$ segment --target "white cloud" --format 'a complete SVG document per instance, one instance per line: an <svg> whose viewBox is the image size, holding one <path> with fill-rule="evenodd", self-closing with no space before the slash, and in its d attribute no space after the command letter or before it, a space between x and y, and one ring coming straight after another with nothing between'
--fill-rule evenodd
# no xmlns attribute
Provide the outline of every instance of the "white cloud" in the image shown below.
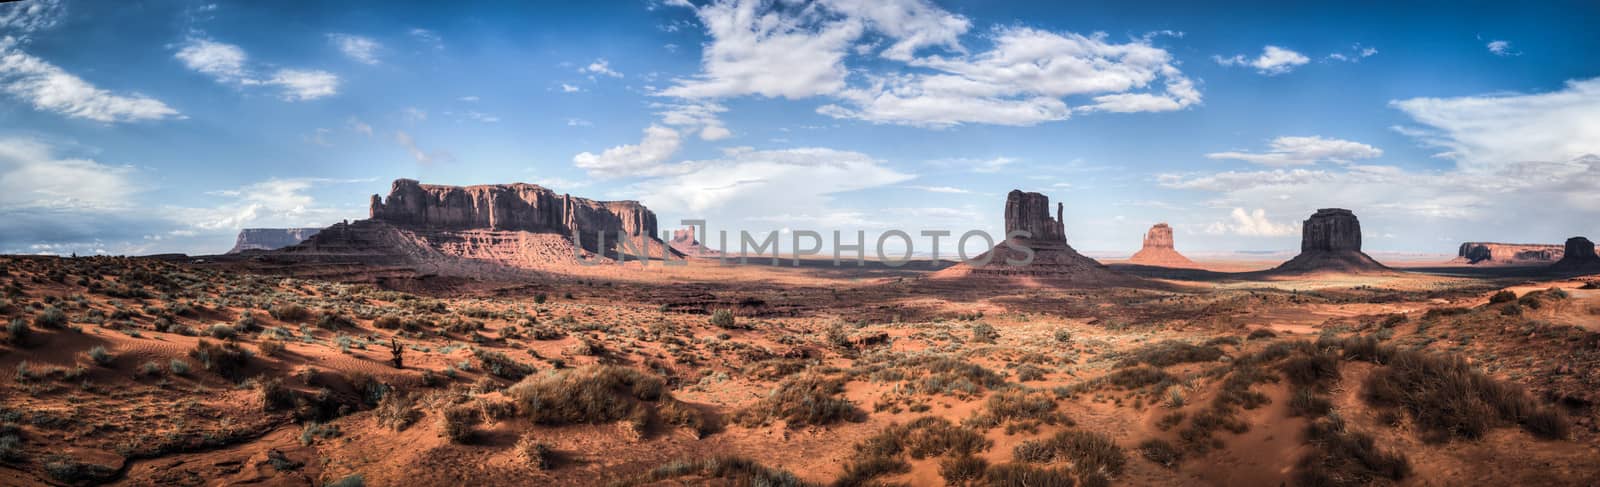
<svg viewBox="0 0 1600 487"><path fill-rule="evenodd" d="M110 123L181 118L179 112L159 100L138 93L116 94L98 87L44 60L21 51L15 38L8 36L0 39L0 90L38 110L57 113L69 117Z"/></svg>
<svg viewBox="0 0 1600 487"><path fill-rule="evenodd" d="M428 112L416 107L407 107L402 112L402 117L406 120L412 122L420 122L428 120Z"/></svg>
<svg viewBox="0 0 1600 487"><path fill-rule="evenodd" d="M712 40L702 50L702 74L691 78L676 80L676 85L661 91L661 95L686 98L709 98L754 95L795 99L836 92L845 86L846 69L843 63L850 46L865 30L862 22L850 19L838 19L817 8L798 8L792 13L781 12L758 0L737 0L711 3L694 10Z"/></svg>
<svg viewBox="0 0 1600 487"><path fill-rule="evenodd" d="M1505 57L1508 56L1520 56L1523 52L1513 49L1510 41L1500 40L1492 40L1486 44L1487 49L1494 55Z"/></svg>
<svg viewBox="0 0 1600 487"><path fill-rule="evenodd" d="M1271 45L1264 47L1261 55L1252 60L1248 59L1243 55L1237 55L1230 57L1213 56L1214 61L1223 66L1247 66L1255 68L1258 73L1270 76L1280 75L1290 72L1297 67L1309 63L1309 58L1293 50Z"/></svg>
<svg viewBox="0 0 1600 487"><path fill-rule="evenodd" d="M1352 46L1349 53L1336 52L1328 55L1326 59L1347 62L1358 63L1363 59L1379 54L1376 48L1364 46L1358 43Z"/></svg>
<svg viewBox="0 0 1600 487"><path fill-rule="evenodd" d="M905 62L913 59L916 51L924 47L939 46L954 51L964 51L958 39L970 29L972 23L967 18L945 11L927 0L824 0L824 4L830 9L866 22L870 28L891 37L895 41L880 53L882 57Z"/></svg>
<svg viewBox="0 0 1600 487"><path fill-rule="evenodd" d="M361 182L365 180L339 180L319 178L274 178L231 189L205 192L209 195L226 198L225 202L213 207L196 208L182 207L167 207L164 211L175 221L195 230L216 232L237 230L248 227L291 227L324 226L349 215L352 209L320 205L307 191L320 185Z"/></svg>
<svg viewBox="0 0 1600 487"><path fill-rule="evenodd" d="M481 100L478 96L464 96L458 98L459 101L471 103L475 103Z"/></svg>
<svg viewBox="0 0 1600 487"><path fill-rule="evenodd" d="M915 178L884 166L882 162L861 153L821 148L798 148L782 150L737 152L721 159L681 163L682 173L642 182L634 186L640 200L659 213L671 213L692 217L702 217L718 223L762 221L801 222L800 216L810 216L809 221L827 227L837 227L861 222L860 213L833 208L834 194L896 184Z"/></svg>
<svg viewBox="0 0 1600 487"><path fill-rule="evenodd" d="M609 178L659 175L672 170L665 164L681 147L681 136L677 130L657 125L652 125L644 130L644 137L639 144L628 144L612 147L597 154L583 152L573 157L574 164L579 168L587 170L592 177Z"/></svg>
<svg viewBox="0 0 1600 487"><path fill-rule="evenodd" d="M1426 143L1447 149L1443 155L1458 161L1468 168L1486 168L1524 161L1565 161L1588 154L1600 154L1600 78L1569 81L1561 90L1529 94L1496 94L1447 98L1420 98L1392 101L1390 105L1404 112L1426 129L1403 129Z"/></svg>
<svg viewBox="0 0 1600 487"><path fill-rule="evenodd" d="M594 124L588 120L575 118L570 118L566 120L566 125L570 127L590 127Z"/></svg>
<svg viewBox="0 0 1600 487"><path fill-rule="evenodd" d="M1209 159L1237 160L1271 166L1306 165L1327 161L1344 163L1358 160L1376 158L1383 154L1382 150L1366 144L1345 140L1324 138L1319 136L1300 137L1296 136L1277 137L1270 143L1271 147L1268 152L1258 153L1231 151L1205 154Z"/></svg>
<svg viewBox="0 0 1600 487"><path fill-rule="evenodd" d="M501 120L498 116L474 111L468 111L466 115L470 119L486 123L496 123Z"/></svg>
<svg viewBox="0 0 1600 487"><path fill-rule="evenodd" d="M379 63L378 54L382 48L381 44L369 37L348 34L335 33L327 35L331 43L345 55L353 60L364 64L375 65Z"/></svg>
<svg viewBox="0 0 1600 487"><path fill-rule="evenodd" d="M305 101L318 99L337 94L340 79L335 75L325 71L316 70L280 69L270 79L266 80L266 84L279 85L283 90L281 97L287 101Z"/></svg>
<svg viewBox="0 0 1600 487"><path fill-rule="evenodd" d="M732 135L731 131L725 127L717 115L727 110L723 105L709 102L699 102L682 104L656 104L652 106L664 109L657 114L662 117L661 122L666 125L698 131L699 137L703 140L712 141L724 139Z"/></svg>
<svg viewBox="0 0 1600 487"><path fill-rule="evenodd" d="M583 91L581 87L576 86L565 83L561 83L560 87L563 93L574 93Z"/></svg>
<svg viewBox="0 0 1600 487"><path fill-rule="evenodd" d="M430 30L422 28L413 28L408 31L408 34L420 43L434 50L443 50L444 46L441 36Z"/></svg>
<svg viewBox="0 0 1600 487"><path fill-rule="evenodd" d="M347 124L351 130L369 136L369 137L373 135L374 131L372 126L353 116L347 120Z"/></svg>
<svg viewBox="0 0 1600 487"><path fill-rule="evenodd" d="M569 189L583 188L591 185L591 181L579 181L556 177L544 177L532 181L532 183L550 189L561 191Z"/></svg>
<svg viewBox="0 0 1600 487"><path fill-rule="evenodd" d="M610 68L609 63L606 59L601 58L595 60L586 66L579 69L579 72L584 73L603 75L615 78L622 78L623 74Z"/></svg>
<svg viewBox="0 0 1600 487"><path fill-rule="evenodd" d="M0 138L0 206L12 208L43 208L108 209L124 207L137 186L130 179L132 168L105 165L90 159L59 157L51 146L32 138Z"/></svg>
<svg viewBox="0 0 1600 487"><path fill-rule="evenodd" d="M1294 235L1300 231L1299 225L1290 224L1278 224L1269 220L1264 209L1257 208L1252 212L1247 211L1243 208L1234 208L1230 214L1232 222L1214 222L1206 227L1206 232L1212 234L1231 234L1243 236L1262 237L1278 237Z"/></svg>
<svg viewBox="0 0 1600 487"><path fill-rule="evenodd" d="M241 47L205 38L188 38L174 56L191 70L213 77L217 82L242 86L276 86L281 90L280 97L286 101L308 101L336 95L340 81L336 75L326 71L310 69L282 68L275 70L271 76L263 78L257 76L250 67L248 56Z"/></svg>
<svg viewBox="0 0 1600 487"><path fill-rule="evenodd" d="M971 191L959 188L947 186L908 186L911 188L934 193L957 194L967 194Z"/></svg>
<svg viewBox="0 0 1600 487"><path fill-rule="evenodd" d="M65 14L65 6L61 0L30 0L32 1L0 4L0 31L18 37L20 41L25 43L28 39L28 34L55 27Z"/></svg>
<svg viewBox="0 0 1600 487"><path fill-rule="evenodd" d="M406 132L402 131L397 131L395 135L396 142L412 156L418 163L425 164L430 164L438 162L449 162L453 161L453 157L449 152L443 151L438 151L428 152L419 148L412 136Z"/></svg>

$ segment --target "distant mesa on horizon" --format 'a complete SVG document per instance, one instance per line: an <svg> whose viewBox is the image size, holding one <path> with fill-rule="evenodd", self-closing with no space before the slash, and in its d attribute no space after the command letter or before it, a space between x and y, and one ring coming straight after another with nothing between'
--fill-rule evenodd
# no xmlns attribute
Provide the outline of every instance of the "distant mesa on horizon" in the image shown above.
<svg viewBox="0 0 1600 487"><path fill-rule="evenodd" d="M1175 250L1173 233L1172 229L1166 222L1155 224L1145 235L1141 249L1129 258L1129 262L1137 264L1165 267L1193 267L1197 264Z"/></svg>
<svg viewBox="0 0 1600 487"><path fill-rule="evenodd" d="M1579 272L1583 273L1600 272L1600 258L1597 254L1594 243L1585 237L1577 236L1568 239L1564 246L1564 254L1561 260L1550 266L1552 270L1563 272Z"/></svg>
<svg viewBox="0 0 1600 487"><path fill-rule="evenodd" d="M697 237L697 227L690 226L685 228L674 230L671 240L667 242L672 249L683 255L691 257L714 258L723 256L723 252L706 247Z"/></svg>
<svg viewBox="0 0 1600 487"><path fill-rule="evenodd" d="M1361 250L1362 236L1359 221L1351 210L1339 208L1325 208L1318 210L1302 223L1302 234L1301 253L1292 259L1267 272L1278 274L1300 274L1322 272L1331 272L1357 274L1384 274L1398 272L1373 259Z"/></svg>
<svg viewBox="0 0 1600 487"><path fill-rule="evenodd" d="M321 228L303 227L301 228L251 228L241 229L236 238L236 244L225 254L237 254L249 251L271 251L298 244L309 238L322 230Z"/></svg>
<svg viewBox="0 0 1600 487"><path fill-rule="evenodd" d="M1004 240L985 253L972 258L968 261L934 273L933 279L990 278L1013 279L1030 279L1078 285L1102 285L1127 283L1136 280L1114 271L1097 261L1079 253L1068 244L1062 218L1064 206L1058 202L1054 218L1050 212L1049 198L1041 193L1013 190L1008 194L1004 209L1006 234L1019 230L1030 232L1033 237ZM1006 262L1026 260L1026 253L1015 247L1026 247L1034 252L1032 263L1024 265L1011 265Z"/></svg>
<svg viewBox="0 0 1600 487"><path fill-rule="evenodd" d="M1490 242L1466 242L1461 245L1453 262L1477 265L1547 265L1562 260L1566 252L1566 246L1562 244L1517 244Z"/></svg>

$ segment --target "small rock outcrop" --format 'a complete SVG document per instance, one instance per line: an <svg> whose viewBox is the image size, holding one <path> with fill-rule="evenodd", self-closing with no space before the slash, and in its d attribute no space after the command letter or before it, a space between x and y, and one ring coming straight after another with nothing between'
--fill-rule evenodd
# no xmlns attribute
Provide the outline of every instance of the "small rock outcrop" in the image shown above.
<svg viewBox="0 0 1600 487"><path fill-rule="evenodd" d="M1456 262L1470 264L1499 264L1504 265L1549 264L1560 260L1564 254L1564 246L1554 244L1513 244L1489 242L1465 242L1459 247Z"/></svg>
<svg viewBox="0 0 1600 487"><path fill-rule="evenodd" d="M691 227L675 230L674 231L671 239L668 243L672 249L684 255L692 257L717 257L722 255L722 252L705 247L697 238L696 233L696 227Z"/></svg>
<svg viewBox="0 0 1600 487"><path fill-rule="evenodd" d="M298 244L319 232L321 228L249 228L240 230L234 246L226 254L236 254L248 251L270 251Z"/></svg>
<svg viewBox="0 0 1600 487"><path fill-rule="evenodd" d="M1559 271L1600 272L1600 256L1597 255L1594 243L1585 237L1570 237L1565 243L1563 257L1550 267Z"/></svg>
<svg viewBox="0 0 1600 487"><path fill-rule="evenodd" d="M1054 218L1049 215L1049 198L1042 194L1014 190L1009 193L1004 209L1006 231L1023 230L1030 232L1033 237L1010 239L997 245L987 252L971 258L971 262L965 262L937 272L932 276L936 279L972 278L1015 278L1044 281L1059 284L1095 286L1131 282L1133 279L1111 270L1096 260L1082 255L1068 245L1062 218L1063 206L1058 204ZM1035 255L1028 265L1010 265L1007 260L1026 261L1026 253L1017 247L1030 248Z"/></svg>
<svg viewBox="0 0 1600 487"><path fill-rule="evenodd" d="M1359 220L1351 210L1337 208L1320 209L1303 222L1301 254L1270 271L1280 273L1299 273L1330 272L1363 274L1370 273L1390 273L1395 272L1361 251L1362 239Z"/></svg>
<svg viewBox="0 0 1600 487"><path fill-rule="evenodd" d="M1175 250L1172 228L1166 223L1157 223L1147 232L1144 238L1142 248L1130 258L1128 262L1144 265L1171 267L1185 267L1195 265L1192 261Z"/></svg>

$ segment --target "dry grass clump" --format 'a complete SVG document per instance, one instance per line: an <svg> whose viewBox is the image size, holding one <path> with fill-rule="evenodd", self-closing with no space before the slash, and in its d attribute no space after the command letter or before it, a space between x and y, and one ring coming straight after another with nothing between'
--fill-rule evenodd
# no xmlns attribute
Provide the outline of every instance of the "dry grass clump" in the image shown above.
<svg viewBox="0 0 1600 487"><path fill-rule="evenodd" d="M1158 342L1145 345L1135 350L1118 362L1118 367L1129 367L1142 363L1148 364L1156 367L1165 367L1184 363L1205 362L1215 361L1223 356L1224 352L1214 344L1202 345L1197 345L1175 340L1164 340Z"/></svg>
<svg viewBox="0 0 1600 487"><path fill-rule="evenodd" d="M1141 442L1137 447L1137 451L1146 459L1163 467L1170 468L1175 468L1182 462L1183 452L1171 443L1159 438L1152 438Z"/></svg>
<svg viewBox="0 0 1600 487"><path fill-rule="evenodd" d="M1309 486L1366 486L1382 480L1397 481L1403 480L1412 472L1408 459L1400 452L1380 450L1371 435L1348 430L1343 420L1334 414L1315 420L1307 429L1307 440L1315 448L1297 462L1293 474L1296 485Z"/></svg>
<svg viewBox="0 0 1600 487"><path fill-rule="evenodd" d="M850 401L837 396L843 392L845 379L812 372L789 377L780 382L767 397L736 412L734 416L734 421L747 426L765 425L776 419L784 420L791 427L832 424L837 422L858 419L862 413Z"/></svg>
<svg viewBox="0 0 1600 487"><path fill-rule="evenodd" d="M423 415L421 409L417 407L415 395L408 393L402 393L396 391L385 395L379 402L374 411L374 417L380 426L396 431L403 431L421 419Z"/></svg>
<svg viewBox="0 0 1600 487"><path fill-rule="evenodd" d="M952 356L940 354L924 354L890 355L886 354L873 357L892 357L885 361L851 369L851 375L866 375L871 382L904 382L907 390L913 393L926 394L939 394L964 398L1001 387L1006 383L1005 378L995 371Z"/></svg>
<svg viewBox="0 0 1600 487"><path fill-rule="evenodd" d="M668 480L680 479L687 484L701 484L772 487L807 487L817 485L803 481L788 471L766 467L750 459L733 456L716 456L707 458L678 460L667 463L638 478L613 484L619 487L661 483ZM692 476L698 479L683 479Z"/></svg>
<svg viewBox="0 0 1600 487"><path fill-rule="evenodd" d="M548 445L537 440L536 436L530 433L522 435L515 445L515 450L519 458L530 466L540 470L548 470L554 467L554 452Z"/></svg>
<svg viewBox="0 0 1600 487"><path fill-rule="evenodd" d="M1073 487L1076 483L1070 471L1064 468L1048 468L1022 463L1010 463L990 466L986 471L983 484L996 487Z"/></svg>
<svg viewBox="0 0 1600 487"><path fill-rule="evenodd" d="M441 412L439 423L442 434L453 443L464 444L470 442L474 434L474 426L482 422L482 414L479 408L472 404L459 404L445 407Z"/></svg>
<svg viewBox="0 0 1600 487"><path fill-rule="evenodd" d="M846 466L844 474L836 481L835 485L864 485L875 478L909 471L910 466L903 457L918 459L944 457L946 461L941 463L941 473L950 481L974 478L984 470L987 463L973 456L990 448L992 444L978 431L953 424L949 420L934 416L924 416L903 425L891 424L872 436L855 445L856 458Z"/></svg>
<svg viewBox="0 0 1600 487"><path fill-rule="evenodd" d="M673 398L666 390L666 383L659 377L633 369L611 365L590 365L579 368L559 370L546 375L530 376L504 391L516 405L517 412L535 423L548 425L585 424L602 424L628 419L637 433L656 420L673 425L690 427L700 434L708 433L708 422L700 413Z"/></svg>
<svg viewBox="0 0 1600 487"><path fill-rule="evenodd" d="M474 347L473 352L474 356L479 362L481 368L492 375L514 381L520 380L533 373L535 369L531 366L514 360L502 353Z"/></svg>
<svg viewBox="0 0 1600 487"><path fill-rule="evenodd" d="M195 347L187 354L192 358L196 359L205 370L211 371L231 380L238 380L242 377L244 369L248 366L251 354L234 342L226 342L219 344L205 340L200 340Z"/></svg>
<svg viewBox="0 0 1600 487"><path fill-rule="evenodd" d="M1058 405L1053 395L1042 391L1023 388L1015 388L997 392L989 396L982 411L964 422L970 425L982 428L992 428L1010 421L1019 422L1053 424L1072 424L1071 419L1057 411Z"/></svg>
<svg viewBox="0 0 1600 487"><path fill-rule="evenodd" d="M1518 385L1498 381L1475 369L1459 356L1412 351L1394 352L1386 366L1375 370L1363 384L1362 396L1369 404L1379 407L1397 407L1407 412L1419 428L1428 433L1427 440L1444 441L1453 438L1476 439L1501 422L1515 423L1541 439L1561 439L1567 436L1569 428L1567 420L1558 410L1540 404Z"/></svg>
<svg viewBox="0 0 1600 487"><path fill-rule="evenodd" d="M1083 430L1070 429L1059 432L1054 436L1046 439L1026 441L1014 448L1014 457L1019 461L1035 463L1047 463L1070 462L1073 470L1085 484L1089 483L1089 477L1114 477L1122 473L1126 464L1126 455L1122 448L1105 435Z"/></svg>

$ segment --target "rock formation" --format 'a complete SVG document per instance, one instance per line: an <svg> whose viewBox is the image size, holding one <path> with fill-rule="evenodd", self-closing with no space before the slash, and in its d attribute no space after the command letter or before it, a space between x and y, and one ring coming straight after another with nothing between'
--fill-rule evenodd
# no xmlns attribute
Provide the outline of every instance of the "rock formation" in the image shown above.
<svg viewBox="0 0 1600 487"><path fill-rule="evenodd" d="M1080 254L1068 245L1062 220L1063 206L1058 204L1054 218L1049 213L1049 198L1042 194L1014 190L1009 193L1005 206L1005 227L1007 231L1024 230L1032 233L1033 237L1012 239L1002 242L989 251L974 257L968 261L937 272L932 277L939 279L968 278L1020 278L1078 285L1100 285L1131 282L1131 278L1115 272L1093 259ZM1010 265L1007 260L1026 260L1026 253L1018 247L1032 249L1034 256L1031 263L1024 265Z"/></svg>
<svg viewBox="0 0 1600 487"><path fill-rule="evenodd" d="M1585 237L1578 236L1569 238L1564 245L1564 256L1550 267L1554 270L1563 271L1590 272L1600 272L1600 256L1597 255L1594 243Z"/></svg>
<svg viewBox="0 0 1600 487"><path fill-rule="evenodd" d="M1512 244L1488 242L1465 242L1458 248L1458 256L1454 261L1470 264L1547 264L1560 260L1564 253L1564 246L1554 244Z"/></svg>
<svg viewBox="0 0 1600 487"><path fill-rule="evenodd" d="M722 254L720 251L714 250L704 246L697 238L696 232L697 228L691 227L675 230L674 231L671 239L668 243L672 249L684 255L692 257L717 257Z"/></svg>
<svg viewBox="0 0 1600 487"><path fill-rule="evenodd" d="M1303 222L1302 233L1301 254L1277 267L1271 272L1286 273L1336 272L1347 273L1389 273L1394 271L1371 258L1361 250L1362 240L1359 220L1349 209L1328 208L1319 210Z"/></svg>
<svg viewBox="0 0 1600 487"><path fill-rule="evenodd" d="M656 216L637 201L598 201L562 194L540 186L521 183L497 185L453 186L423 184L409 179L394 180L388 197L371 196L370 219L338 224L325 229L303 242L274 253L275 257L305 262L356 262L367 264L402 266L439 274L468 274L511 269L538 269L575 264L577 258L630 259L642 250L658 260L663 252L672 253L656 236ZM579 245L574 248L573 237L578 237ZM619 242L619 232L628 242Z"/></svg>
<svg viewBox="0 0 1600 487"><path fill-rule="evenodd" d="M319 232L321 228L248 228L240 231L237 237L235 246L226 253L235 254L247 251L256 250L262 251L273 250L294 245L303 241Z"/></svg>
<svg viewBox="0 0 1600 487"><path fill-rule="evenodd" d="M1182 267L1193 266L1194 262L1177 252L1174 247L1174 241L1171 227L1165 223L1157 223L1145 235L1142 248L1130 258L1129 262L1137 264L1170 267Z"/></svg>

